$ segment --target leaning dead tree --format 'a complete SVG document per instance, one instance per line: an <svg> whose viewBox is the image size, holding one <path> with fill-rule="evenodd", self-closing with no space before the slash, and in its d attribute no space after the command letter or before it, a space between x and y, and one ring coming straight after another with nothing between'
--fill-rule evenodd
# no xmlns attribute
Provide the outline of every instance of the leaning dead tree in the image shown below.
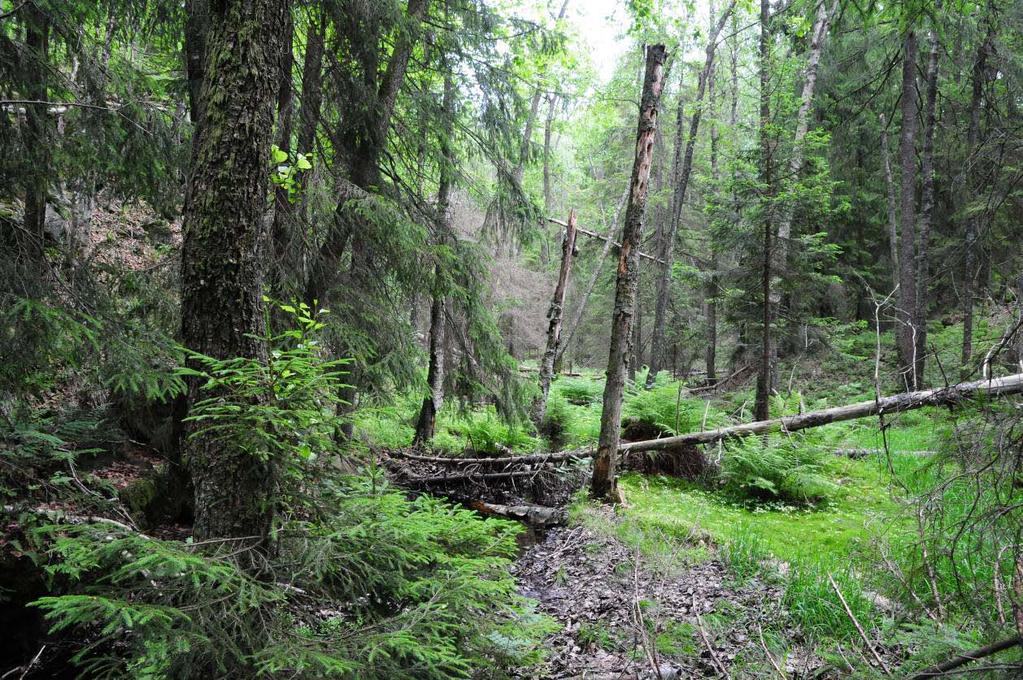
<svg viewBox="0 0 1023 680"><path fill-rule="evenodd" d="M573 261L576 251L576 214L573 209L569 215L562 242L562 253L558 280L551 301L547 316L549 321L545 350L540 363L539 372L539 382L540 392L533 404L532 420L539 427L545 418L548 397L558 351L561 341L561 336L565 297Z"/></svg>
<svg viewBox="0 0 1023 680"><path fill-rule="evenodd" d="M620 444L617 449L619 453L634 453L654 451L685 452L691 451L693 446L739 437L777 432L787 433L860 418L904 412L930 406L948 406L980 398L990 398L1023 393L1023 373L999 378L962 383L942 388L902 393L887 397L817 411L668 437ZM597 449L587 448L554 453L490 458L460 458L406 455L410 459L448 465L491 467L551 464L596 457Z"/></svg>

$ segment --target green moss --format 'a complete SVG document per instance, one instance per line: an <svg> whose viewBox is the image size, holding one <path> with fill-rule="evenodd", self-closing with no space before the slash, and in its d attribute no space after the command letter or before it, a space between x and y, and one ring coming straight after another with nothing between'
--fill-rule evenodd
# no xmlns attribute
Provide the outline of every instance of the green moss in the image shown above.
<svg viewBox="0 0 1023 680"><path fill-rule="evenodd" d="M664 623L663 630L655 635L655 647L660 654L679 656L696 656L699 652L699 646L697 642L697 633L695 627L688 623L683 623L670 620Z"/></svg>

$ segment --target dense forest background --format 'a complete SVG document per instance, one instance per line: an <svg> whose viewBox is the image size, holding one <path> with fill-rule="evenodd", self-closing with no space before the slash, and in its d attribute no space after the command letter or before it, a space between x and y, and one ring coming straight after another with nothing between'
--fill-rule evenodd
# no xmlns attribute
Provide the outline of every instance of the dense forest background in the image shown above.
<svg viewBox="0 0 1023 680"><path fill-rule="evenodd" d="M1 677L604 677L935 677L962 670L1004 678L1019 672L1023 614L1020 483L1023 350L1023 5L1007 0L687 0L629 0L605 9L572 0L73 0L0 0L0 482L5 526L0 543ZM553 592L566 581L606 591L607 607Z"/></svg>

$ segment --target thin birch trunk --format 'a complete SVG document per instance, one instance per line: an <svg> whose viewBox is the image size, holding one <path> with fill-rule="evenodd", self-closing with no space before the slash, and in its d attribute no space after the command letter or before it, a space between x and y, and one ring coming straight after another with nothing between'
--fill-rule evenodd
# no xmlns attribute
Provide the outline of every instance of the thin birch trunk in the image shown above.
<svg viewBox="0 0 1023 680"><path fill-rule="evenodd" d="M681 221L681 216L692 171L695 146L703 109L704 96L713 66L718 37L735 6L735 0L731 0L709 34L705 52L705 62L699 76L693 112L684 155L672 203L672 214L668 230L664 233L659 258L664 261L658 273L654 328L652 338L650 369L646 383L648 388L652 386L657 374L665 362L665 327L667 304L670 289L674 244Z"/></svg>

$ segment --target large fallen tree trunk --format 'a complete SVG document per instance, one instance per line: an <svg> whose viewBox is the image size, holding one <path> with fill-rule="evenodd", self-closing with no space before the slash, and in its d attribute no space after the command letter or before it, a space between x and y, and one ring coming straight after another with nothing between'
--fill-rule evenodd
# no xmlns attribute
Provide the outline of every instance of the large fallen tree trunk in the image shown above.
<svg viewBox="0 0 1023 680"><path fill-rule="evenodd" d="M708 443L739 436L775 432L789 432L881 414L896 413L932 406L950 405L978 397L989 397L1023 393L1023 373L1000 378L963 383L943 388L903 393L888 397L797 415L789 416L659 439L624 444L620 450L636 452L667 449L701 443Z"/></svg>
<svg viewBox="0 0 1023 680"><path fill-rule="evenodd" d="M876 415L896 413L932 406L952 405L972 399L1023 393L1023 373L1000 378L962 383L943 388L903 393L868 401L801 414L725 427L712 430L642 441L624 443L618 448L621 453L651 451L678 450L690 451L693 446L742 436L778 432L789 432ZM589 458L595 456L595 449L587 448L563 452L494 458L452 458L402 454L411 459L440 464L494 466L556 463Z"/></svg>

